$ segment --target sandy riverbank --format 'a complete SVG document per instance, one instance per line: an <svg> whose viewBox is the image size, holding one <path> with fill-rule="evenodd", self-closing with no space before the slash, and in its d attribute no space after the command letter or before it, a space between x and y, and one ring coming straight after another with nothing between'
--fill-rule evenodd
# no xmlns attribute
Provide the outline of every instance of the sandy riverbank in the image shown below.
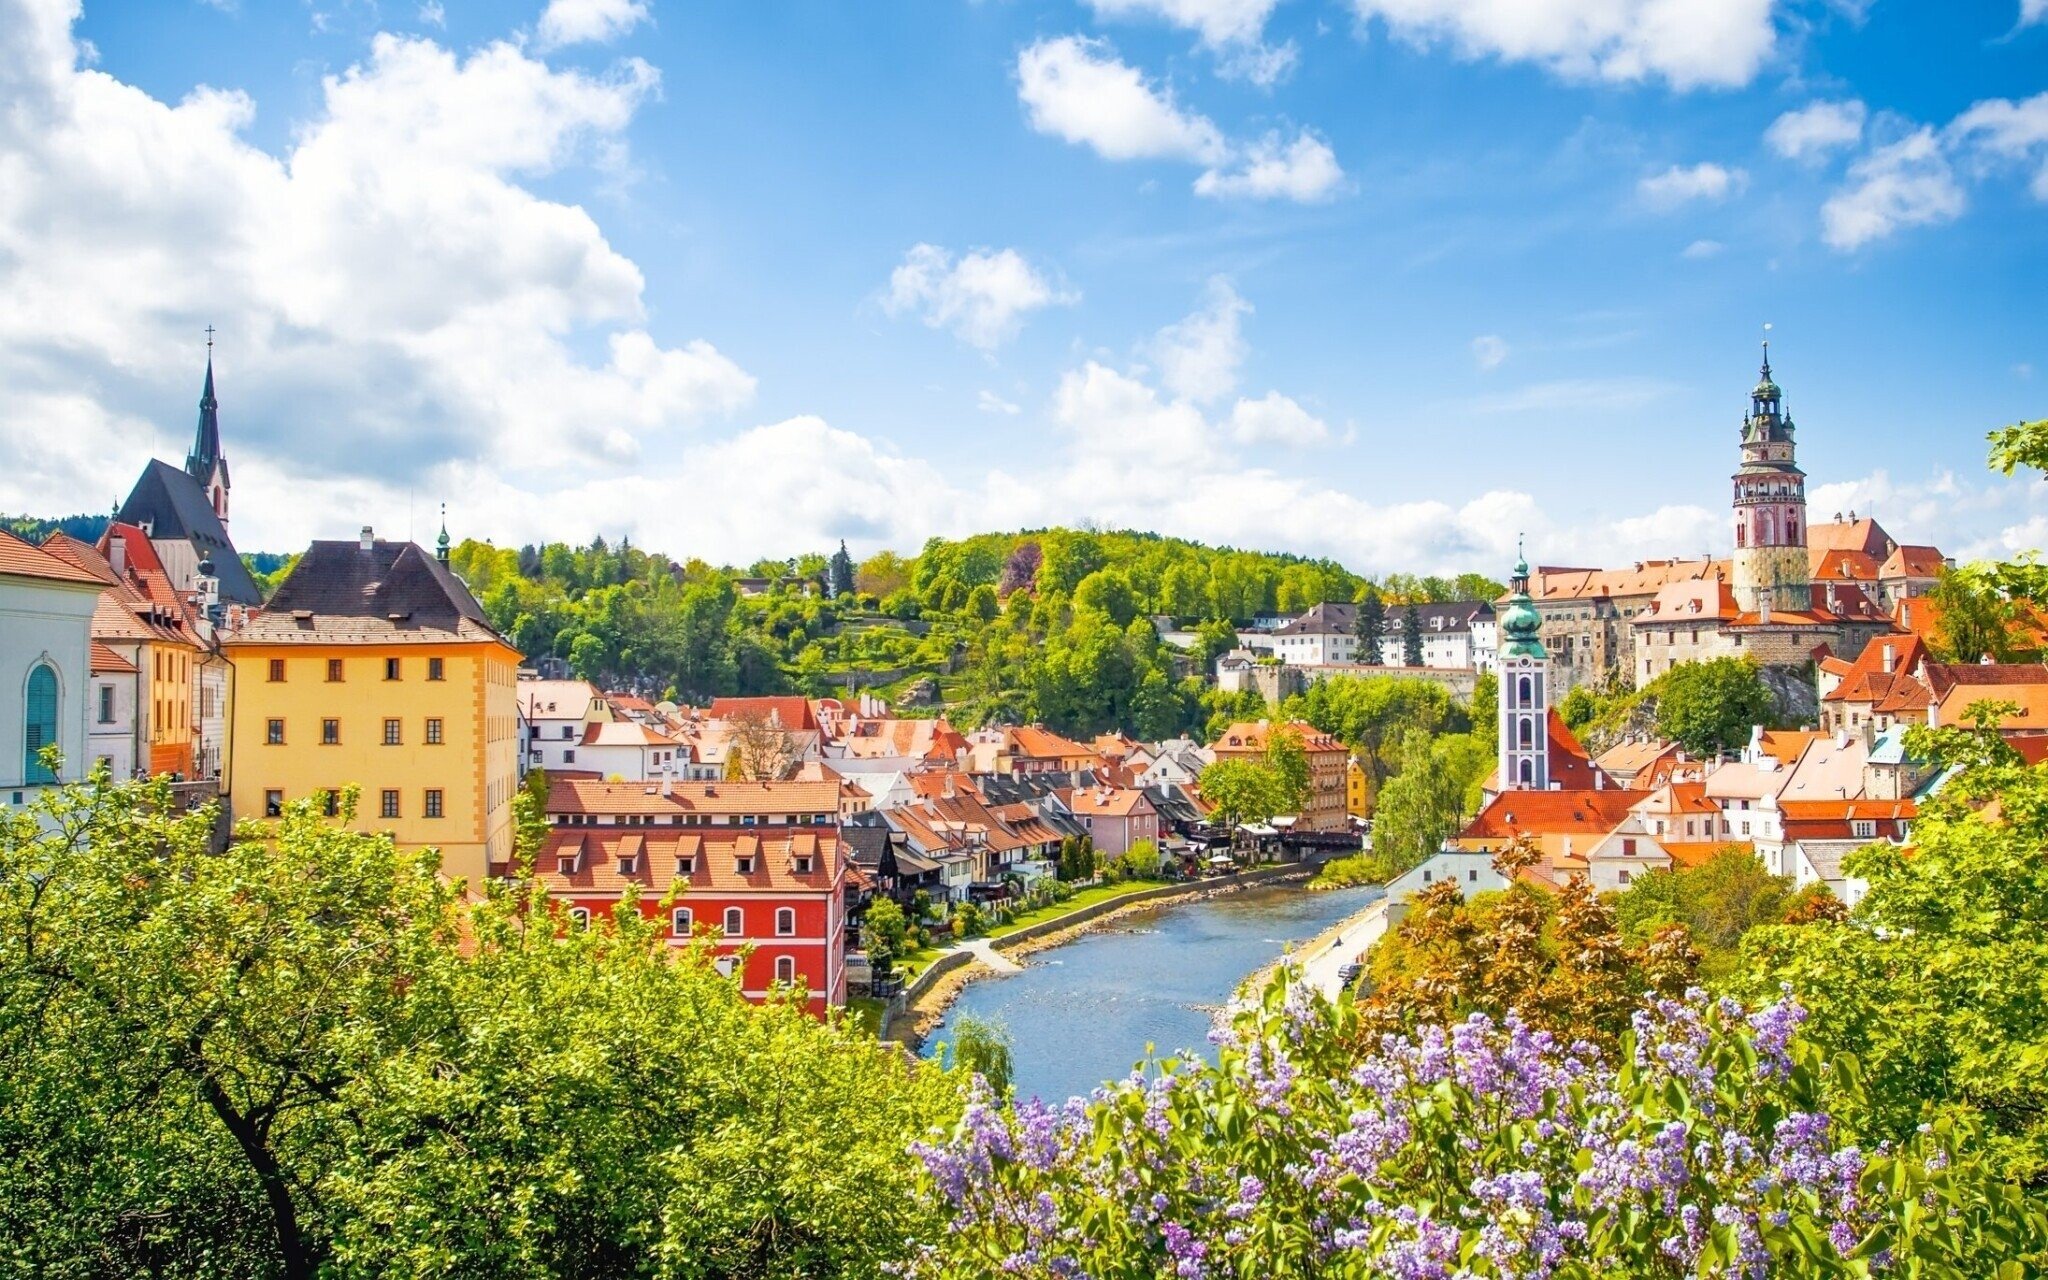
<svg viewBox="0 0 2048 1280"><path fill-rule="evenodd" d="M977 960L955 972L943 975L897 1018L893 1019L886 1038L920 1049L927 1038L943 1021L947 1011L968 984L996 972ZM1004 955L1016 960L1069 943L1133 913L1206 900L1254 887L1295 883L1296 876L1271 878L1256 885L1233 883L1169 898L1129 903L1073 926L1002 949ZM1312 874L1306 868L1301 875Z"/></svg>
<svg viewBox="0 0 2048 1280"><path fill-rule="evenodd" d="M1327 956L1347 936L1357 941L1363 933L1370 933L1370 940L1377 941L1378 931L1369 929L1388 904L1383 896L1374 899L1357 912L1302 943L1285 951L1282 955L1253 973L1240 983L1230 1003L1218 1011L1218 1022L1223 1022L1251 994L1264 988L1282 964L1291 962L1305 970ZM1357 949L1362 952L1371 943L1361 940Z"/></svg>

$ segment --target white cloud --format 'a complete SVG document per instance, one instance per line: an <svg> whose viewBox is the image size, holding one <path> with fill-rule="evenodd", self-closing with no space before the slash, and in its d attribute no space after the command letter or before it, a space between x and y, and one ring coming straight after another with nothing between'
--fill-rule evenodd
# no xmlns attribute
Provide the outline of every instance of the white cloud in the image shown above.
<svg viewBox="0 0 2048 1280"><path fill-rule="evenodd" d="M1219 55L1219 71L1228 76L1246 79L1263 86L1273 84L1286 75L1297 61L1297 51L1290 41L1273 47L1264 43L1264 26L1280 0L1087 0L1099 19L1153 18L1197 33L1202 44Z"/></svg>
<svg viewBox="0 0 2048 1280"><path fill-rule="evenodd" d="M1703 162L1690 166L1673 166L1661 173L1644 176L1637 184L1638 194L1647 205L1657 210L1670 210L1696 200L1720 201L1745 189L1748 179L1746 171L1709 162Z"/></svg>
<svg viewBox="0 0 2048 1280"><path fill-rule="evenodd" d="M1978 160L2035 166L2029 189L2036 199L2048 202L2048 91L2022 101L1995 99L1976 103L1951 123L1944 134L1952 144L1968 149Z"/></svg>
<svg viewBox="0 0 2048 1280"><path fill-rule="evenodd" d="M99 509L141 465L153 422L166 423L157 451L178 456L198 384L203 325L220 324L221 393L239 480L268 468L291 475L293 492L445 488L457 468L482 462L568 484L675 445L700 420L734 411L752 399L754 380L708 342L660 340L646 326L641 271L612 247L583 208L538 198L520 182L582 163L617 139L659 80L652 67L628 60L604 75L555 70L502 41L459 57L428 40L379 35L363 62L325 80L313 115L275 132L292 140L275 156L243 138L257 105L243 94L200 88L175 107L81 64L64 6L0 0L0 232L0 386L0 455L37 461L0 473L0 509L50 509L51 494L73 494ZM267 525L255 498L235 526L255 546L291 547L318 531L316 501L293 499ZM58 434L37 406L56 406L70 427ZM75 397L89 385L96 403L89 412Z"/></svg>
<svg viewBox="0 0 2048 1280"><path fill-rule="evenodd" d="M1849 170L1850 186L1830 197L1822 207L1823 240L1832 247L1846 252L1887 237L1901 228L1952 221L1961 215L1967 202L1933 129L1923 127L1903 138L1873 151L1858 160Z"/></svg>
<svg viewBox="0 0 2048 1280"><path fill-rule="evenodd" d="M540 48L544 51L580 43L608 43L628 33L650 17L648 0L550 0L538 23L537 34Z"/></svg>
<svg viewBox="0 0 2048 1280"><path fill-rule="evenodd" d="M423 24L445 28L445 10L441 0L422 0L417 9L417 19Z"/></svg>
<svg viewBox="0 0 2048 1280"><path fill-rule="evenodd" d="M1681 252L1680 256L1685 259L1694 261L1710 259L1719 255L1725 250L1725 245L1720 241L1702 238L1691 242Z"/></svg>
<svg viewBox="0 0 2048 1280"><path fill-rule="evenodd" d="M1205 404L1225 396L1236 388L1239 372L1248 350L1241 332L1241 318L1254 309L1237 293L1228 278L1220 276L1209 279L1204 307L1160 331L1146 347L1146 354L1157 367L1164 386L1176 396Z"/></svg>
<svg viewBox="0 0 2048 1280"><path fill-rule="evenodd" d="M1854 146L1861 140L1868 110L1861 100L1851 99L1838 102L1816 101L1803 108L1782 114L1766 129L1765 142L1781 157L1797 160L1818 160L1837 150Z"/></svg>
<svg viewBox="0 0 2048 1280"><path fill-rule="evenodd" d="M1339 188L1344 175L1329 145L1305 129L1285 145L1275 132L1247 145L1233 145L1208 117L1182 109L1169 88L1153 86L1139 70L1121 61L1107 42L1075 36L1043 39L1020 52L1017 65L1019 95L1033 129L1090 148L1107 160L1175 159L1207 165L1195 184L1197 194L1218 198L1288 199L1309 202L1327 198Z"/></svg>
<svg viewBox="0 0 2048 1280"><path fill-rule="evenodd" d="M929 327L948 329L965 342L988 352L1015 336L1028 313L1048 306L1070 304L1077 296L1055 286L1014 249L973 250L956 258L950 250L926 243L913 246L892 273L882 304L891 315L917 313Z"/></svg>
<svg viewBox="0 0 2048 1280"><path fill-rule="evenodd" d="M1774 0L1407 0L1351 0L1361 20L1381 19L1395 36L1416 44L1450 43L1461 56L1533 63L1569 79L1635 82L1659 78L1676 89L1748 85L1775 48Z"/></svg>
<svg viewBox="0 0 2048 1280"><path fill-rule="evenodd" d="M1236 156L1228 169L1212 168L1199 177L1194 187L1198 194L1212 197L1283 198L1306 203L1326 199L1339 189L1345 177L1332 149L1319 138L1305 131L1284 147L1276 133L1269 133Z"/></svg>
<svg viewBox="0 0 2048 1280"><path fill-rule="evenodd" d="M1489 371L1499 367L1505 360L1509 352L1508 344L1497 335L1482 335L1472 339L1471 348L1474 359L1480 369Z"/></svg>
<svg viewBox="0 0 2048 1280"><path fill-rule="evenodd" d="M1021 406L1002 397L991 391L984 389L978 392L977 405L980 411L1008 416L1014 416L1021 413Z"/></svg>
<svg viewBox="0 0 2048 1280"><path fill-rule="evenodd" d="M1104 41L1067 36L1041 40L1020 52L1017 65L1019 92L1034 130L1090 147L1107 160L1180 159L1215 165L1225 160L1229 152L1222 133L1206 117L1181 110L1168 89L1155 89L1138 70L1122 62Z"/></svg>
<svg viewBox="0 0 2048 1280"><path fill-rule="evenodd" d="M1291 398L1276 391L1271 391L1259 399L1239 399L1234 405L1229 424L1230 433L1237 442L1248 445L1271 444L1299 447L1325 442L1331 436L1327 425Z"/></svg>
<svg viewBox="0 0 2048 1280"><path fill-rule="evenodd" d="M2048 0L2020 0L2020 10L2018 24L2024 26L2048 21Z"/></svg>

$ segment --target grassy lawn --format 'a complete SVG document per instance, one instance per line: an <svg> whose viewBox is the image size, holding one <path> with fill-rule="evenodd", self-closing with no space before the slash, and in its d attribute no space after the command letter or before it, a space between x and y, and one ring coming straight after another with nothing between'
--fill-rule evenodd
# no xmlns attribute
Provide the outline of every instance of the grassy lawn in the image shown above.
<svg viewBox="0 0 2048 1280"><path fill-rule="evenodd" d="M897 959L895 968L906 981L913 978L946 950L951 948L929 946L907 954Z"/></svg>
<svg viewBox="0 0 2048 1280"><path fill-rule="evenodd" d="M1079 910L1103 901L1141 890L1162 886L1173 882L1161 880L1127 880L1114 885L1098 885L1080 891L1066 901L1035 909L1021 915L1013 922L990 929L985 936L992 938L999 938L1058 916Z"/></svg>
<svg viewBox="0 0 2048 1280"><path fill-rule="evenodd" d="M886 1006L884 1001L870 997L851 997L847 1004L847 1014L850 1020L860 1026L868 1035L880 1038L882 1018Z"/></svg>

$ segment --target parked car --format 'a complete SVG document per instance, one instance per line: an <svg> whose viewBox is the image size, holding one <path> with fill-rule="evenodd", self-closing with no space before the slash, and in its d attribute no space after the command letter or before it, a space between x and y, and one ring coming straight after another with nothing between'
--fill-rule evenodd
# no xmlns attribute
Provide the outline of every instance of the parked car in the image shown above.
<svg viewBox="0 0 2048 1280"><path fill-rule="evenodd" d="M1363 966L1357 963L1347 963L1339 968L1338 973L1340 988L1349 988L1357 981L1363 971Z"/></svg>

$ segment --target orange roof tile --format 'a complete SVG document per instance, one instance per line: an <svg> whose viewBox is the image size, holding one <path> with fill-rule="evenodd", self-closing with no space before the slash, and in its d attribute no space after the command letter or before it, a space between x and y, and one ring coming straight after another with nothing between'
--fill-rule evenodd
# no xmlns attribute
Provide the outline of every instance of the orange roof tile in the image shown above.
<svg viewBox="0 0 2048 1280"><path fill-rule="evenodd" d="M1459 839L1507 839L1519 834L1607 834L1628 818L1631 805L1642 798L1639 793L1615 789L1603 790L1508 791L1495 796L1460 834Z"/></svg>
<svg viewBox="0 0 2048 1280"><path fill-rule="evenodd" d="M1754 841L1719 840L1698 842L1661 842L1661 846L1671 857L1676 866L1688 869L1699 867L1727 850L1736 849L1754 856Z"/></svg>
<svg viewBox="0 0 2048 1280"><path fill-rule="evenodd" d="M729 720L756 717L788 730L816 730L818 726L809 701L799 696L768 696L764 697L715 697L708 709L712 717Z"/></svg>
<svg viewBox="0 0 2048 1280"><path fill-rule="evenodd" d="M1268 739L1276 725L1262 719L1256 722L1235 722L1228 726L1210 746L1211 750L1225 753L1246 754L1264 752ZM1304 749L1307 753L1344 752L1348 755L1348 749L1336 738L1303 721L1291 720L1280 726L1294 730L1301 738Z"/></svg>
<svg viewBox="0 0 2048 1280"><path fill-rule="evenodd" d="M0 529L0 576L31 578L61 583L99 585L101 581L98 577L5 531Z"/></svg>
<svg viewBox="0 0 2048 1280"><path fill-rule="evenodd" d="M749 815L820 814L837 812L838 784L828 781L679 781L668 784L669 794L662 794L660 783L616 783L567 778L550 774L547 813L564 813L658 815Z"/></svg>
<svg viewBox="0 0 2048 1280"><path fill-rule="evenodd" d="M764 833L732 828L709 832L677 832L624 828L553 828L535 861L534 872L557 895L595 894L616 895L633 885L644 898L661 898L675 888L704 893L830 893L843 874L845 863L836 834L805 831ZM797 871L799 858L810 858L810 871ZM742 859L751 858L752 870L741 872Z"/></svg>
<svg viewBox="0 0 2048 1280"><path fill-rule="evenodd" d="M1130 788L1076 788L1062 792L1062 799L1076 816L1088 816L1127 817L1153 811L1153 807L1142 790Z"/></svg>
<svg viewBox="0 0 2048 1280"><path fill-rule="evenodd" d="M92 674L107 674L134 673L138 670L135 665L112 650L99 640L92 640L90 646L90 669Z"/></svg>

